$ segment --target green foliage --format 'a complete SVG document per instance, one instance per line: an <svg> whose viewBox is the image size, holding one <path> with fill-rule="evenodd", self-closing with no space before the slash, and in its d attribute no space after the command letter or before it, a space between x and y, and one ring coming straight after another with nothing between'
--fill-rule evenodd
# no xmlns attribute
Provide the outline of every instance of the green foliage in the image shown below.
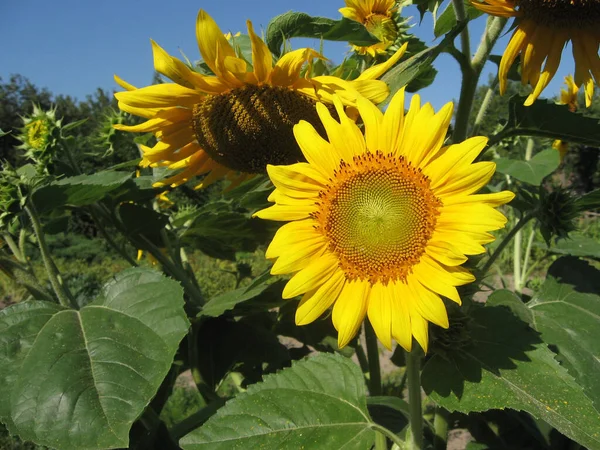
<svg viewBox="0 0 600 450"><path fill-rule="evenodd" d="M250 448L278 449L290 442L299 447L307 449L337 448L360 449L369 448L374 442L375 433L371 429L372 423L367 410L365 385L360 370L352 361L341 356L321 354L297 363L275 375L267 376L263 382L254 385L221 408L205 425L184 437L179 443L186 450Z"/></svg>
<svg viewBox="0 0 600 450"><path fill-rule="evenodd" d="M530 161L515 160L507 158L499 158L495 160L497 172L511 176L522 182L536 186L540 185L544 179L558 168L560 162L559 157L559 153L553 149L547 149L537 153Z"/></svg>
<svg viewBox="0 0 600 450"><path fill-rule="evenodd" d="M337 41L347 41L356 45L371 45L380 41L368 32L362 24L345 18L338 20L320 17L314 17L304 13L290 11L273 18L269 23L266 30L265 40L269 48L274 55L279 56L282 54L282 46L285 41L294 37L305 37Z"/></svg>
<svg viewBox="0 0 600 450"><path fill-rule="evenodd" d="M169 369L179 342L187 331L188 322L182 308L182 292L176 283L146 269L131 269L120 274L107 284L98 298L80 311L70 310L48 302L29 302L12 306L0 312L0 337L9 350L2 355L0 399L0 416L11 431L26 439L61 448L101 448L127 445L129 428L151 399Z"/></svg>

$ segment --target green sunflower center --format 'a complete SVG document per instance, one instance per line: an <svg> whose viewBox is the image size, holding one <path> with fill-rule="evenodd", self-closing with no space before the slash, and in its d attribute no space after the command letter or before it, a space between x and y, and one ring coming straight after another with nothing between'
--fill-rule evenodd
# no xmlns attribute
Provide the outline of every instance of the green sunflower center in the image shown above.
<svg viewBox="0 0 600 450"><path fill-rule="evenodd" d="M391 43L395 41L397 37L397 29L393 20L388 16L381 14L371 14L365 21L364 25L367 30L381 41L387 43Z"/></svg>
<svg viewBox="0 0 600 450"><path fill-rule="evenodd" d="M529 18L543 25L564 28L598 27L600 22L600 0L521 0L519 4L525 18Z"/></svg>
<svg viewBox="0 0 600 450"><path fill-rule="evenodd" d="M293 135L293 126L303 119L313 124L320 134L326 135L317 113L314 100L296 91L283 87L246 85L222 94L213 96L206 96L202 102L194 106L193 115L193 127L199 144L215 161L231 169L248 173L265 173L267 164L286 165L305 160Z"/></svg>
<svg viewBox="0 0 600 450"><path fill-rule="evenodd" d="M329 240L330 249L337 255L342 269L350 280L358 279L386 283L391 280L404 280L421 257L434 230L441 201L431 192L429 179L402 157L396 157L378 152L355 157L353 163L348 164L343 161L334 176L334 181L328 189L321 192L319 207L316 217L321 230Z"/></svg>

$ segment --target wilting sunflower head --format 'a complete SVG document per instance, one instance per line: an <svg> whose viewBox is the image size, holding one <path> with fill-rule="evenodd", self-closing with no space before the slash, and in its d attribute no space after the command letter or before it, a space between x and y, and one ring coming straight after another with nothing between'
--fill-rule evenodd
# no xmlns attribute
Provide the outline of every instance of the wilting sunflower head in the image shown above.
<svg viewBox="0 0 600 450"><path fill-rule="evenodd" d="M388 48L395 42L399 34L399 30L394 15L397 9L396 0L345 0L346 7L340 8L339 11L343 16L351 20L362 23L370 33L380 40L379 43L368 46L352 46L354 51L360 54L368 54L374 57L378 54L385 53Z"/></svg>
<svg viewBox="0 0 600 450"><path fill-rule="evenodd" d="M307 161L286 166L268 166L268 173L276 189L268 199L276 204L256 213L259 218L289 222L278 230L266 253L267 258L276 260L271 270L273 274L294 274L283 291L284 299L303 294L296 315L296 324L301 325L311 323L333 305L332 321L338 332L338 346L343 347L354 337L366 314L383 344L390 349L393 338L405 349L410 350L413 336L426 351L428 342L428 321L448 328L446 309L440 295L460 304L456 287L473 281L474 277L460 265L471 255L484 253L483 245L495 239L488 231L502 228L507 219L494 208L511 200L515 196L510 192L476 194L491 178L495 170L494 162L473 162L486 144L487 138L475 137L458 144L442 147L452 115L452 104L447 104L436 114L430 104L421 105L418 95L413 96L408 113L404 114L404 90L394 96L385 114L366 99L358 99L357 106L364 125L364 134L345 113L341 99L333 100L339 120L334 119L325 105L317 103L317 111L328 136L325 140L310 123L303 121L294 127L294 134Z"/></svg>
<svg viewBox="0 0 600 450"><path fill-rule="evenodd" d="M315 103L319 101L332 105L332 95L337 95L345 105L354 105L359 96L364 95L377 104L387 97L389 90L384 81L376 80L400 59L406 47L402 48L389 60L365 71L356 80L348 81L333 76L301 77L302 66L322 56L308 47L284 54L275 64L267 46L254 32L251 22L247 22L249 36L252 46L252 64L238 56L230 43L210 16L201 10L197 17L196 32L200 54L214 75L202 75L168 54L156 43L152 41L155 70L175 82L151 86L138 89L117 78L117 82L127 91L115 94L123 111L146 118L147 122L134 126L114 125L117 129L134 132L153 132L159 142L152 147L142 147L144 152L142 164L146 166L166 166L178 173L156 184L177 186L199 175L208 174L197 187L203 187L222 177L228 177L236 183L265 170L267 164L289 164L304 160L303 156L293 136L293 126L301 120L311 123L324 135L324 130L316 114Z"/></svg>
<svg viewBox="0 0 600 450"><path fill-rule="evenodd" d="M521 82L532 86L533 91L526 100L525 105L529 106L535 101L554 76L559 66L563 49L567 42L571 41L575 66L574 86L584 85L587 108L591 105L594 86L600 79L600 59L598 53L600 42L600 0L485 0L481 2L472 0L473 5L486 13L501 17L516 17L518 24L502 58L499 68L500 92L505 93L508 71L518 55L521 54Z"/></svg>

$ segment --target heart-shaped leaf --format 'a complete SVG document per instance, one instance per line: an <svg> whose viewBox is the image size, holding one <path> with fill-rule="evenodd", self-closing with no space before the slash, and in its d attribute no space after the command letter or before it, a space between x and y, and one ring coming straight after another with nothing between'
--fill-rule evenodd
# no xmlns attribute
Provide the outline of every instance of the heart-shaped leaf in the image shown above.
<svg viewBox="0 0 600 450"><path fill-rule="evenodd" d="M276 374L265 377L265 381L250 386L247 391L229 402L201 427L180 440L180 445L186 450L224 450L260 448L264 450L278 450L283 448L322 449L353 449L362 450L372 447L376 433L372 429L373 423L368 414L364 381L360 369L349 359L334 354L320 354L314 357L303 360Z"/></svg>
<svg viewBox="0 0 600 450"><path fill-rule="evenodd" d="M540 185L544 178L556 170L560 163L560 157L559 152L553 149L547 149L538 153L528 161L508 159L509 158L499 158L495 160L496 164L496 172L511 176L521 181L536 186Z"/></svg>
<svg viewBox="0 0 600 450"><path fill-rule="evenodd" d="M177 283L152 270L136 268L122 272L106 285L98 298L80 310L67 309L51 303L34 301L15 305L0 312L0 408L0 416L12 433L37 443L63 449L101 449L127 446L131 426L151 400L171 366L175 352L189 325L183 307L183 291Z"/></svg>

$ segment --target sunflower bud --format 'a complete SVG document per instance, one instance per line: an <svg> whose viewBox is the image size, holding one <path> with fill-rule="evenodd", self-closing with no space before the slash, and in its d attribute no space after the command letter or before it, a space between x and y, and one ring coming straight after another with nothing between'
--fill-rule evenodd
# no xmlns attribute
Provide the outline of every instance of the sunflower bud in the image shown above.
<svg viewBox="0 0 600 450"><path fill-rule="evenodd" d="M21 210L21 207L24 202L22 193L20 187L20 177L14 169L6 164L2 171L0 171L0 228L6 229L16 217Z"/></svg>
<svg viewBox="0 0 600 450"><path fill-rule="evenodd" d="M56 119L56 108L54 107L47 111L42 110L39 106L34 105L32 114L23 118L24 127L20 129L20 133L16 136L22 143L18 148L25 150L25 155L32 160L45 167L53 158L57 142L60 136L60 131L62 119Z"/></svg>
<svg viewBox="0 0 600 450"><path fill-rule="evenodd" d="M432 345L431 349L433 354L438 354L444 357L450 352L456 352L457 350L470 346L472 341L470 330L472 319L466 314L464 310L451 304L448 304L448 309L449 327L446 329L439 327L431 327L432 339Z"/></svg>
<svg viewBox="0 0 600 450"><path fill-rule="evenodd" d="M539 204L536 215L540 225L540 230L547 244L549 244L553 236L560 238L566 238L571 231L576 229L574 221L579 212L574 198L564 189L559 189L551 192L548 192L543 189L540 190Z"/></svg>

